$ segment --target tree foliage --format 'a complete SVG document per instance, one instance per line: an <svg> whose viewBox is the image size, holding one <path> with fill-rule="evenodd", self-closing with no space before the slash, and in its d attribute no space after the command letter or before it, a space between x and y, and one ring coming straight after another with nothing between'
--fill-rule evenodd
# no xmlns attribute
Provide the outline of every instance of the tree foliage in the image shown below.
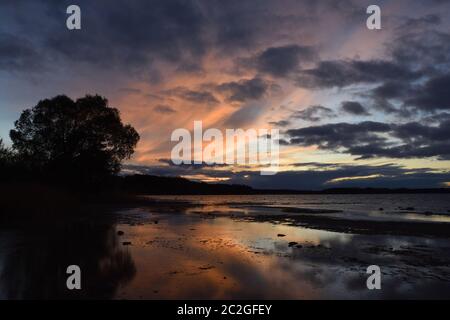
<svg viewBox="0 0 450 320"><path fill-rule="evenodd" d="M0 167L2 167L2 168L8 164L12 159L13 154L12 153L10 149L6 148L4 144L2 139L0 139Z"/></svg>
<svg viewBox="0 0 450 320"><path fill-rule="evenodd" d="M53 98L40 101L35 107L23 111L20 117L15 123L15 128L10 131L10 137L13 143L13 149L18 159L34 172L52 179L70 179L75 182L90 183L96 183L108 176L113 175L119 172L122 161L130 158L139 139L139 135L133 127L122 123L119 112L116 108L109 107L106 99L97 95L93 96L88 95L75 101L64 95L60 95Z"/></svg>

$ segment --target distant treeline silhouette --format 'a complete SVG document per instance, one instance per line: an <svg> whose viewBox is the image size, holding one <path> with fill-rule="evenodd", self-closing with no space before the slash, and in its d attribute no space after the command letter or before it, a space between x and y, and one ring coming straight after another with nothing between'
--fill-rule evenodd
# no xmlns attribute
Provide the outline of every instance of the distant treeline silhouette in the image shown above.
<svg viewBox="0 0 450 320"><path fill-rule="evenodd" d="M269 194L380 194L403 193L450 193L450 188L414 189L400 188L396 189L384 188L333 188L321 190L303 190L281 189L257 189L244 185L217 183L210 183L191 181L187 179L178 177L165 177L149 175L131 175L129 176L117 177L115 186L119 186L120 190L143 195L246 195Z"/></svg>
<svg viewBox="0 0 450 320"><path fill-rule="evenodd" d="M192 195L213 194L217 195L222 194L251 194L256 193L254 189L248 186L243 185L223 184L216 184L201 182L191 181L187 179L178 177L166 177L147 175L129 175L131 176L119 177L117 180L120 190L133 193L140 194L169 195Z"/></svg>

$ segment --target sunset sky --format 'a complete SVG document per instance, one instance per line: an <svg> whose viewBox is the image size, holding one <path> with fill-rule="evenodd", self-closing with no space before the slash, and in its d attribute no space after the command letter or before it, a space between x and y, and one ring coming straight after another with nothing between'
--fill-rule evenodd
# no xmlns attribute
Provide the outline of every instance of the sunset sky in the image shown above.
<svg viewBox="0 0 450 320"><path fill-rule="evenodd" d="M0 136L9 144L8 133L22 110L34 106L39 100L61 94L77 98L89 93L107 97L111 106L118 108L124 121L134 126L141 136L135 155L124 167L124 173L138 172L151 174L181 176L194 179L240 183L262 188L316 189L347 186L376 187L450 187L450 0L413 1L288 0L120 1L96 1L2 0L0 6ZM202 120L204 128L278 128L281 134L280 172L274 176L261 176L257 167L245 166L176 166L170 163L170 152L175 143L170 141L171 132L178 128L193 129L193 120ZM66 27L66 7L71 4L80 5L82 30L69 31ZM382 14L382 30L368 30L366 9L369 4L379 4Z"/></svg>

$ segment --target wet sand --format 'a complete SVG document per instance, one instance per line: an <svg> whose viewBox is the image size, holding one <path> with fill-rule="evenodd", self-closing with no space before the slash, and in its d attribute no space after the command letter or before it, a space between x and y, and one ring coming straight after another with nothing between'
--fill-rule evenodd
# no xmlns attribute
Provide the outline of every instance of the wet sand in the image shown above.
<svg viewBox="0 0 450 320"><path fill-rule="evenodd" d="M439 237L450 238L450 223L444 222L402 221L382 221L342 219L334 217L315 215L255 215L253 216L240 217L240 219L251 221L263 221L275 223L281 223L296 226L300 226L308 228L326 230L337 232L361 234L388 235L401 235L423 237Z"/></svg>

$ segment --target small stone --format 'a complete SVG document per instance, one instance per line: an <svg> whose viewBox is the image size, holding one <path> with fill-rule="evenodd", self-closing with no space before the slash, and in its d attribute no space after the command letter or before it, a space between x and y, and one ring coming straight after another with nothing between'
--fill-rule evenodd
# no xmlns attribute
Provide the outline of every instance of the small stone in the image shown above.
<svg viewBox="0 0 450 320"><path fill-rule="evenodd" d="M296 244L297 246L297 242L289 242L288 246L291 247L295 246Z"/></svg>

